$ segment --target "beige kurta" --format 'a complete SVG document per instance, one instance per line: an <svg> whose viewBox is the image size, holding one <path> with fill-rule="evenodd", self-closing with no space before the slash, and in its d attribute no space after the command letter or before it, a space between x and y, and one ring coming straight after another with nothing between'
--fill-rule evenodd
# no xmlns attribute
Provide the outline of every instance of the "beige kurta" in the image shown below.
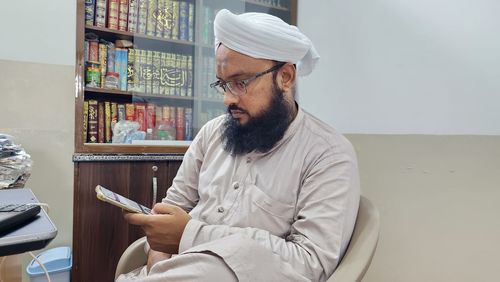
<svg viewBox="0 0 500 282"><path fill-rule="evenodd" d="M360 189L356 155L350 142L329 126L303 110L299 109L298 113L283 137L272 150L266 153L253 152L242 156L233 156L224 151L221 142L221 127L224 120L222 116L211 121L202 128L185 155L183 162L163 202L180 206L189 212L192 218L187 225L182 236L179 253L208 252L220 256L240 281L325 281L334 271L348 244L354 225L359 202Z"/></svg>

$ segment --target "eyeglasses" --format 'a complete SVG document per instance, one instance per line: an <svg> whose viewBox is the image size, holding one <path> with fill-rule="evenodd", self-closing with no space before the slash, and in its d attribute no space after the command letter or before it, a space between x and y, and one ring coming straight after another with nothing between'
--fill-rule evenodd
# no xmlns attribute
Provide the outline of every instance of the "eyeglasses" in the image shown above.
<svg viewBox="0 0 500 282"><path fill-rule="evenodd" d="M236 97L239 97L247 93L247 87L250 82L262 76L280 69L280 68L287 63L283 62L276 65L265 71L259 73L249 78L243 80L227 81L218 80L210 84L210 87L213 88L223 95L228 91Z"/></svg>

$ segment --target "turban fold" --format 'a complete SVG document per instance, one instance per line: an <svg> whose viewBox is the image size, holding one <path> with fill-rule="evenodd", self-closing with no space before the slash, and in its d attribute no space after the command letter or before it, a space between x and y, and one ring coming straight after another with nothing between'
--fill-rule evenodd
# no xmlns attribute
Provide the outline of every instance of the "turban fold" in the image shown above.
<svg viewBox="0 0 500 282"><path fill-rule="evenodd" d="M254 58L266 59L297 64L297 73L301 76L308 75L313 69L319 59L319 55L316 51L311 41L295 26L287 24L279 18L268 14L260 13L244 13L237 16L226 9L218 11L214 23L215 45L216 50L220 43L233 50Z"/></svg>

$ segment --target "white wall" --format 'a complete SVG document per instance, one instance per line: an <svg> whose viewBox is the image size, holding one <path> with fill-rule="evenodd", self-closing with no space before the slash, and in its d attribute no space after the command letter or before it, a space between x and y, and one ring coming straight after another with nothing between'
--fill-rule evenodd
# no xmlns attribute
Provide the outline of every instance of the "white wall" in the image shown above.
<svg viewBox="0 0 500 282"><path fill-rule="evenodd" d="M319 66L310 76L299 80L300 101L303 106L345 133L418 134L500 134L500 37L498 33L500 29L500 0L381 0L362 1L320 0L312 1L298 0L298 26L313 41L321 56Z"/></svg>
<svg viewBox="0 0 500 282"><path fill-rule="evenodd" d="M75 65L75 51L76 9L76 0L50 0L46 1L32 0L17 0L13 1L1 0L0 5L0 59L17 61L64 65Z"/></svg>

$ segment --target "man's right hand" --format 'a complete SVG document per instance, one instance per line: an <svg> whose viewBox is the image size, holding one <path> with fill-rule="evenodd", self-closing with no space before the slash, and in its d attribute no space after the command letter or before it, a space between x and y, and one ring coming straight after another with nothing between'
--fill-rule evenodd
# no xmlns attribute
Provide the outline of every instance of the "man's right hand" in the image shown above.
<svg viewBox="0 0 500 282"><path fill-rule="evenodd" d="M149 275L149 272L152 266L158 262L163 260L168 259L171 257L171 254L169 254L152 250L151 248L148 253L147 268L147 272Z"/></svg>

